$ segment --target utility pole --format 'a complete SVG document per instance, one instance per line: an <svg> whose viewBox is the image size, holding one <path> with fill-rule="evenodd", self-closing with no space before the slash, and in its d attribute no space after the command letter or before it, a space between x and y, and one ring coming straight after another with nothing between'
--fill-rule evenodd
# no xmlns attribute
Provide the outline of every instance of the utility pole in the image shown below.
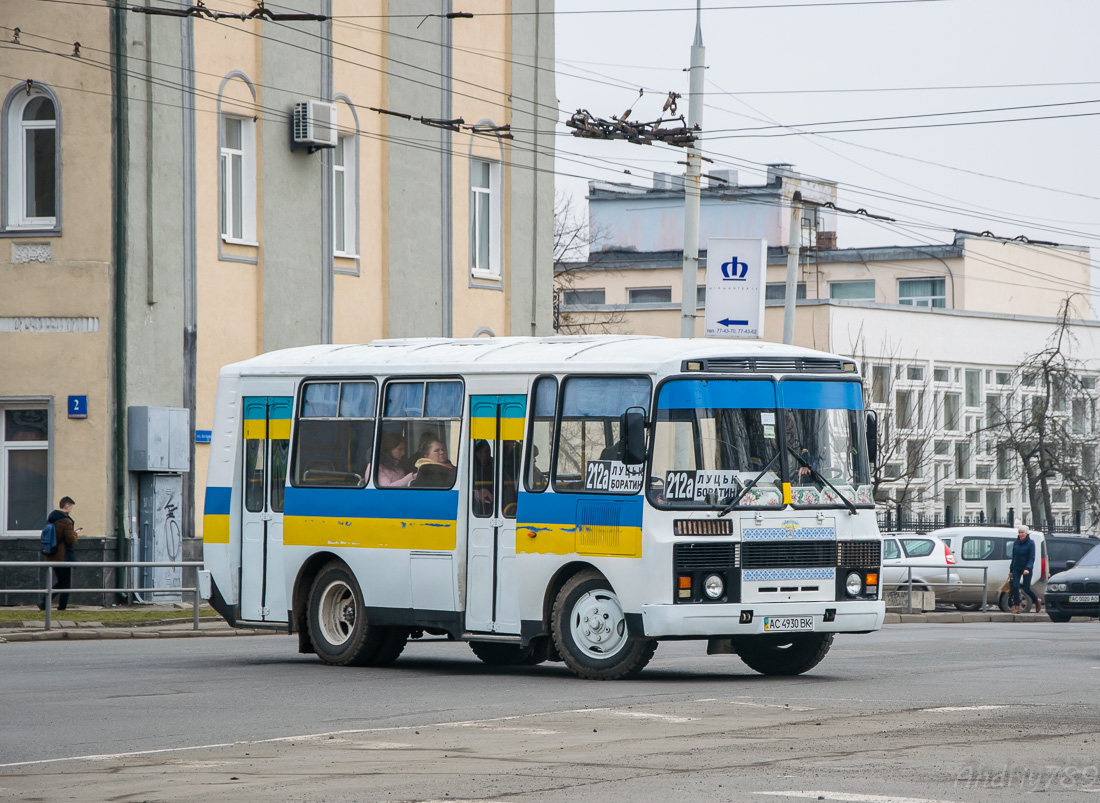
<svg viewBox="0 0 1100 803"><path fill-rule="evenodd" d="M681 337L688 338L694 336L697 304L697 286L701 181L701 154L698 138L694 138L689 148L685 178L685 218L684 233L681 322ZM701 30L701 0L697 0L697 15L695 36L691 51L689 89L688 128L693 131L700 131L702 122L704 67L705 50L703 44Z"/></svg>
<svg viewBox="0 0 1100 803"><path fill-rule="evenodd" d="M791 201L791 216L789 230L784 312L783 343L789 345L793 343L793 335L797 288L797 272L801 242L801 223L802 199L800 191L796 191L793 195Z"/></svg>

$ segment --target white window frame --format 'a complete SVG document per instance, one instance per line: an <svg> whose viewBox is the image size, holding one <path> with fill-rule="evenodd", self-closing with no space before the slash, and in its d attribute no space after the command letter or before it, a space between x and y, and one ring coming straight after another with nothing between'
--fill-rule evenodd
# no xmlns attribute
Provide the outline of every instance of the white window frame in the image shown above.
<svg viewBox="0 0 1100 803"><path fill-rule="evenodd" d="M333 154L333 240L335 256L343 258L358 258L358 201L357 185L358 181L357 158L357 137L353 135L338 136L338 145ZM338 230L342 220L344 239L342 247L339 241ZM341 197L339 191L338 176L343 176L343 192ZM343 164L339 164L337 159L342 156Z"/></svg>
<svg viewBox="0 0 1100 803"><path fill-rule="evenodd" d="M60 106L56 97L39 86L32 87L29 95L21 85L9 95L5 118L3 123L6 127L7 142L6 165L7 218L5 228L13 230L52 230L57 228L60 217L61 195L61 143ZM28 217L26 213L27 171L26 135L29 130L54 130L54 207L55 215L46 217ZM53 105L54 119L49 121L23 121L23 114L29 103L43 97Z"/></svg>
<svg viewBox="0 0 1100 803"><path fill-rule="evenodd" d="M933 276L924 278L908 278L898 279L898 304L902 305L929 308L946 308L946 277ZM902 297L902 287L912 283L926 281L939 281L943 283L944 290L942 294L933 294L922 296L916 296Z"/></svg>
<svg viewBox="0 0 1100 803"><path fill-rule="evenodd" d="M469 249L471 275L477 279L500 281L502 271L502 194L501 187L502 167L499 161L470 158L469 198L470 238ZM478 252L479 233L486 224L488 228L488 239L489 245L488 264L480 264L480 256ZM486 163L489 167L489 188L475 187L473 181L475 168ZM477 200L481 196L487 196L488 221L484 221Z"/></svg>
<svg viewBox="0 0 1100 803"><path fill-rule="evenodd" d="M253 119L236 115L222 114L219 123L218 199L219 221L219 232L223 242L257 247L256 220L256 169L255 124ZM241 157L241 210L236 210L230 202L233 195L231 163L234 156ZM241 123L241 145L239 149L226 146L227 123L230 119ZM232 236L237 214L241 219L241 237Z"/></svg>
<svg viewBox="0 0 1100 803"><path fill-rule="evenodd" d="M47 461L46 513L48 514L52 490L50 480L52 469L52 413L51 406L42 400L35 402L5 403L0 404L0 537L26 537L37 534L38 530L7 530L9 497L8 499L9 456L13 451L46 451ZM38 441L8 441L6 429L6 412L19 409L36 410L47 410L47 433L46 440Z"/></svg>

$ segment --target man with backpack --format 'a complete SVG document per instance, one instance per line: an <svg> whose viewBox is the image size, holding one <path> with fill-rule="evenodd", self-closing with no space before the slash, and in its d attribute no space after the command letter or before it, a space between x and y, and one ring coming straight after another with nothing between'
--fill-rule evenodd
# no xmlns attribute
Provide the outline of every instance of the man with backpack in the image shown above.
<svg viewBox="0 0 1100 803"><path fill-rule="evenodd" d="M70 514L75 504L72 498L65 496L59 501L59 508L51 512L47 520L47 526L53 525L56 538L56 545L52 551L43 554L44 559L51 562L76 561L75 546L82 528L76 528ZM71 568L54 568L55 581L53 588L57 591L71 588ZM58 597L58 610L63 611L67 609L69 593L60 593ZM40 610L45 610L47 601L44 595L38 606Z"/></svg>

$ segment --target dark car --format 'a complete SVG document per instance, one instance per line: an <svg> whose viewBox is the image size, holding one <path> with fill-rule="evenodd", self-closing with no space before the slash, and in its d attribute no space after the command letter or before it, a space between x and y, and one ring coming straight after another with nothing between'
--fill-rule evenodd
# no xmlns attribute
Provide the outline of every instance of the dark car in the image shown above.
<svg viewBox="0 0 1100 803"><path fill-rule="evenodd" d="M1100 543L1100 538L1093 535L1066 535L1046 534L1046 540L1050 574L1053 575L1066 570L1070 561L1079 562L1087 552Z"/></svg>
<svg viewBox="0 0 1100 803"><path fill-rule="evenodd" d="M1055 622L1067 622L1073 616L1100 617L1100 545L1097 545L1067 570L1051 576L1046 585L1044 603L1050 619Z"/></svg>

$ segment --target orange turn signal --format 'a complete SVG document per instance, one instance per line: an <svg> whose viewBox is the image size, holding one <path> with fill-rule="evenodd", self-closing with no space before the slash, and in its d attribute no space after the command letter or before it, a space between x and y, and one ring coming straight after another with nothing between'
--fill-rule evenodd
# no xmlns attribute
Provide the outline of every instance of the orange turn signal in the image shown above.
<svg viewBox="0 0 1100 803"><path fill-rule="evenodd" d="M679 589L691 589L692 579L690 575L682 575L678 577Z"/></svg>
<svg viewBox="0 0 1100 803"><path fill-rule="evenodd" d="M876 586L878 583L878 573L868 573L866 576L866 586Z"/></svg>

